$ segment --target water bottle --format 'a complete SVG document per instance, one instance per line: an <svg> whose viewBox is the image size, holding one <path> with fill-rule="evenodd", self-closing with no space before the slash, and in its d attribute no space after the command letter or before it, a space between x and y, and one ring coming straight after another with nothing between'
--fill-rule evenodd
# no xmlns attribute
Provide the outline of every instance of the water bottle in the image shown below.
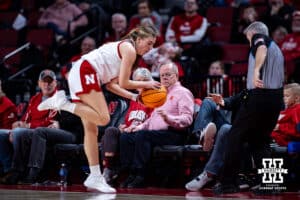
<svg viewBox="0 0 300 200"><path fill-rule="evenodd" d="M60 181L59 184L61 186L67 186L67 180L68 172L66 166L66 164L65 163L61 163L61 166L59 172Z"/></svg>

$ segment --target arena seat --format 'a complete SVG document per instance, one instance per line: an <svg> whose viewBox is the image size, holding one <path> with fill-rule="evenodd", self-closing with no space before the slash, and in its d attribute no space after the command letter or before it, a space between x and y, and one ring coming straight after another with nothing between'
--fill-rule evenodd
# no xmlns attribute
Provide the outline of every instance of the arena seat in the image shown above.
<svg viewBox="0 0 300 200"><path fill-rule="evenodd" d="M18 42L18 32L16 30L12 29L0 29L0 46L5 47L12 47L17 46Z"/></svg>
<svg viewBox="0 0 300 200"><path fill-rule="evenodd" d="M213 23L218 23L222 26L232 27L234 12L234 8L230 7L210 7L207 9L207 13L206 15L208 22Z"/></svg>

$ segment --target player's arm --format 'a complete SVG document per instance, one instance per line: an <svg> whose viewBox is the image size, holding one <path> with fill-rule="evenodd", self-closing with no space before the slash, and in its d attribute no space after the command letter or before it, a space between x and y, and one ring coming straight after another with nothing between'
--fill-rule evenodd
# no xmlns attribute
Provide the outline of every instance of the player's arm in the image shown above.
<svg viewBox="0 0 300 200"><path fill-rule="evenodd" d="M149 88L156 88L160 86L160 83L155 81L136 81L130 80L131 70L132 72L132 67L136 59L136 51L132 45L128 42L122 42L120 46L120 51L122 58L120 69L119 79L119 83L120 87L127 89Z"/></svg>
<svg viewBox="0 0 300 200"><path fill-rule="evenodd" d="M118 83L118 78L116 78L110 81L110 82L106 84L106 89L111 92L115 94L123 97L129 99L136 101L138 96L138 94L133 93L121 87L120 86Z"/></svg>

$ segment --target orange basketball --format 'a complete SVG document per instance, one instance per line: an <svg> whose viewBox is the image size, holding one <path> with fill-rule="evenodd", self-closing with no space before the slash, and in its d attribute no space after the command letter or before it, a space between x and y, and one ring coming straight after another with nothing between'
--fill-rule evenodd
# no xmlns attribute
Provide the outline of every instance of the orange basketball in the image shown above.
<svg viewBox="0 0 300 200"><path fill-rule="evenodd" d="M142 102L146 107L153 108L159 107L165 103L167 95L167 91L165 87L163 86L162 85L160 89L146 89L141 92L140 97L140 98Z"/></svg>

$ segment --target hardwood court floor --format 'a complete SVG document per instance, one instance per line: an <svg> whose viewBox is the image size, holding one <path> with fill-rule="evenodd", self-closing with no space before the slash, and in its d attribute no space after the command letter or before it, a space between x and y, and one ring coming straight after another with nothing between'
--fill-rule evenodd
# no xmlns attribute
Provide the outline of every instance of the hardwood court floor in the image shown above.
<svg viewBox="0 0 300 200"><path fill-rule="evenodd" d="M81 185L74 185L63 188L56 186L32 186L16 185L10 186L4 185L0 185L0 199L3 200L73 200L110 200L114 199L121 200L181 200L185 199L188 200L201 200L208 199L212 200L233 199L266 199L285 200L289 200L300 199L300 193L296 192L287 192L279 195L273 196L256 196L249 192L243 192L234 194L230 194L219 196L213 196L211 189L205 189L200 192L188 192L184 189L181 188L177 189L149 188L143 189L118 189L117 194L103 194L98 192L92 191L88 191Z"/></svg>

